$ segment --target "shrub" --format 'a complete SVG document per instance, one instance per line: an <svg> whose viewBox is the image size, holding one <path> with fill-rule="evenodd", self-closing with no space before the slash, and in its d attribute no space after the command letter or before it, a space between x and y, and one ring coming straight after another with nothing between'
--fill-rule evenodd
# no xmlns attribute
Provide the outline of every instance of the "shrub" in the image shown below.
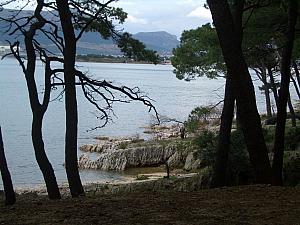
<svg viewBox="0 0 300 225"><path fill-rule="evenodd" d="M298 152L286 152L284 156L284 163L283 167L284 183L287 185L295 186L299 184L300 182L300 153Z"/></svg>
<svg viewBox="0 0 300 225"><path fill-rule="evenodd" d="M149 179L149 177L145 175L137 175L136 181L137 180L145 180Z"/></svg>
<svg viewBox="0 0 300 225"><path fill-rule="evenodd" d="M215 119L219 117L219 113L217 108L210 106L201 106L194 109L193 109L189 115L185 125L188 132L196 133L201 127L205 127L210 121Z"/></svg>
<svg viewBox="0 0 300 225"><path fill-rule="evenodd" d="M240 131L233 131L231 134L231 146L229 154L228 165L228 176L227 181L228 179L228 184L233 185L248 183L252 180L252 172L248 154L246 148L243 136ZM202 160L204 166L213 167L215 162L217 146L218 136L210 131L205 131L195 139L194 144L200 149L195 153L194 157Z"/></svg>

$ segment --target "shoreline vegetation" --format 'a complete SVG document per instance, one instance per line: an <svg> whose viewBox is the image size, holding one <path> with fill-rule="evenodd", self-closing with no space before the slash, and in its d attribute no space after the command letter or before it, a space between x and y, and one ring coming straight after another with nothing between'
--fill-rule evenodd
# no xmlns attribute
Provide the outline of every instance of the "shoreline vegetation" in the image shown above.
<svg viewBox="0 0 300 225"><path fill-rule="evenodd" d="M153 64L152 62L146 61L137 61L129 58L125 56L121 56L105 55L87 54L85 55L77 55L76 57L76 61L79 62L84 62L103 63L119 63L138 64ZM171 65L170 59L167 57L161 57L158 63L158 64L165 65Z"/></svg>

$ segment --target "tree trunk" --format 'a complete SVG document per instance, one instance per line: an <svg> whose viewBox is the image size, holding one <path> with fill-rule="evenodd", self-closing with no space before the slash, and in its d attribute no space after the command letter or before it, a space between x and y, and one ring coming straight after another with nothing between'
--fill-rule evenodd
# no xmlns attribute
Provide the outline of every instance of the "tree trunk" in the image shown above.
<svg viewBox="0 0 300 225"><path fill-rule="evenodd" d="M270 176L271 172L267 149L262 132L260 117L257 110L254 88L242 51L241 46L239 43L239 35L236 35L236 31L227 1L225 0L207 0L211 10L214 23L218 34L224 58L227 68L228 74L232 79L232 83L234 94L236 98L238 110L240 117L240 121L245 139L251 162L254 168L255 178L257 183L270 183Z"/></svg>
<svg viewBox="0 0 300 225"><path fill-rule="evenodd" d="M268 67L268 74L270 78L271 90L272 90L275 101L276 107L278 110L278 97L277 88L273 74L273 73L271 69L271 68Z"/></svg>
<svg viewBox="0 0 300 225"><path fill-rule="evenodd" d="M296 61L294 59L292 62L293 67L295 71L296 78L298 83L299 88L300 86L300 76Z"/></svg>
<svg viewBox="0 0 300 225"><path fill-rule="evenodd" d="M76 39L72 22L72 18L71 14L67 0L56 0L57 7L59 14L64 37L65 42L64 51L64 69L65 91L65 99L66 121L65 149L65 159L66 171L69 184L70 190L72 197L77 197L84 194L84 190L81 181L78 168L77 149L78 112L77 109L76 86L75 83L75 68L76 46Z"/></svg>
<svg viewBox="0 0 300 225"><path fill-rule="evenodd" d="M0 127L0 167L3 184L4 188L5 196L5 204L8 205L12 205L16 202L16 198L12 182L10 173L8 168L4 150L4 147L2 135L1 126Z"/></svg>
<svg viewBox="0 0 300 225"><path fill-rule="evenodd" d="M272 181L273 185L283 185L282 174L283 165L284 143L284 138L286 119L287 114L286 110L289 94L289 88L291 73L290 69L292 52L293 50L293 46L295 35L295 26L297 21L297 17L298 1L290 0L288 10L288 28L286 36L286 44L283 50L281 65L281 83L279 95L279 104L277 116L277 121L275 134L274 155L272 171L273 173L273 179Z"/></svg>
<svg viewBox="0 0 300 225"><path fill-rule="evenodd" d="M44 145L42 134L42 127L43 113L39 112L34 112L33 114L32 127L32 137L33 145L35 152L35 156L40 169L43 175L46 184L48 195L50 199L60 199L61 197L60 193L53 168L50 162L47 157L45 150Z"/></svg>
<svg viewBox="0 0 300 225"><path fill-rule="evenodd" d="M288 105L290 113L290 115L292 123L292 127L296 127L296 117L294 109L292 103L290 95L289 94L288 101Z"/></svg>
<svg viewBox="0 0 300 225"><path fill-rule="evenodd" d="M33 145L37 162L42 173L47 187L48 195L50 199L59 199L61 198L55 175L54 171L50 162L47 157L45 150L42 133L42 129L43 117L46 111L48 106L51 87L49 87L50 78L49 71L45 71L46 76L45 79L45 86L44 101L43 105L40 104L38 94L37 88L35 80L36 57L35 50L33 44L33 37L35 33L35 30L31 30L25 34L25 39L26 53L28 58L27 63L27 69L25 73L26 82L29 95L30 104L33 116L32 121L32 137Z"/></svg>
<svg viewBox="0 0 300 225"><path fill-rule="evenodd" d="M266 108L267 114L267 118L271 118L272 116L271 102L270 98L269 85L267 81L266 67L263 64L261 71L262 72L261 75L262 80L264 87L263 86L266 102Z"/></svg>
<svg viewBox="0 0 300 225"><path fill-rule="evenodd" d="M211 186L212 188L218 187L227 186L227 169L228 159L230 148L230 140L231 130L234 112L235 100L233 93L233 90L231 86L231 81L228 77L226 80L225 92L224 103L221 118L221 123L220 127L218 145L217 150L216 161L214 167L213 176Z"/></svg>
<svg viewBox="0 0 300 225"><path fill-rule="evenodd" d="M296 81L291 74L291 80L294 86L299 100L300 100L300 91Z"/></svg>

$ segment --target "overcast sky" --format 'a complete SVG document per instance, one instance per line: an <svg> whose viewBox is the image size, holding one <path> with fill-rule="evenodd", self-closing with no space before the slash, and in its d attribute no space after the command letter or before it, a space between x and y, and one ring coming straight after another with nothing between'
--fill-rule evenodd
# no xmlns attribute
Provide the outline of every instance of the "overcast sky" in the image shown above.
<svg viewBox="0 0 300 225"><path fill-rule="evenodd" d="M125 31L132 33L135 33L145 31L166 31L177 36L179 38L183 30L186 30L199 27L201 25L211 21L211 12L203 7L206 0L120 0L113 4L114 6L123 8L128 14L128 18L123 26ZM21 0L8 6L11 8L21 7ZM25 9L32 9L35 8L31 5ZM105 3L107 0L103 0Z"/></svg>
<svg viewBox="0 0 300 225"><path fill-rule="evenodd" d="M206 1L204 0L120 0L115 4L125 10L128 14L128 18L124 26L125 30L132 33L135 33L143 31L166 31L172 34L176 34L179 38L182 32L182 31L194 28L211 21L211 16L210 11L204 8L203 6Z"/></svg>

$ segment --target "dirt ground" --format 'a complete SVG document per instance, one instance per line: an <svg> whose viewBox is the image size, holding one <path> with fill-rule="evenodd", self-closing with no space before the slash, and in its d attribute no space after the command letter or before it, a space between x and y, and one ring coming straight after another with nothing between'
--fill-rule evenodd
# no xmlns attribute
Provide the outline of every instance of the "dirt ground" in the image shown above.
<svg viewBox="0 0 300 225"><path fill-rule="evenodd" d="M246 186L242 187L238 187L207 190L192 192L180 192L132 193L124 195L106 195L73 199L68 198L57 201L51 201L42 197L24 196L18 196L18 202L13 206L7 207L2 204L0 207L0 224L87 224L109 224L113 225L118 224L158 224L162 225L169 224L261 224L283 224L285 225L300 224L300 187L293 188L289 187L251 186Z"/></svg>

